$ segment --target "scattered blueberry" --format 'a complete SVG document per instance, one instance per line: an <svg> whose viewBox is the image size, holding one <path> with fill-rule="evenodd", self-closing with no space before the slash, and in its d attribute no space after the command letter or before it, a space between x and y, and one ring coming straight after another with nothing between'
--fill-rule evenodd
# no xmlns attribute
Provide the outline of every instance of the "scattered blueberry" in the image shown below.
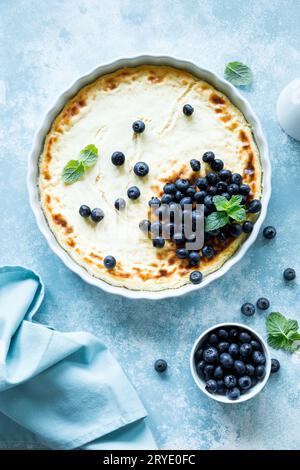
<svg viewBox="0 0 300 470"><path fill-rule="evenodd" d="M210 346L204 351L203 356L204 361L210 364L215 363L218 361L218 353L217 349L211 346Z"/></svg>
<svg viewBox="0 0 300 470"><path fill-rule="evenodd" d="M167 367L167 363L166 361L162 359L159 359L155 361L154 366L155 370L160 373L166 371Z"/></svg>
<svg viewBox="0 0 300 470"><path fill-rule="evenodd" d="M136 186L132 186L127 190L127 194L128 198L134 200L138 199L140 195L140 191L138 187Z"/></svg>
<svg viewBox="0 0 300 470"><path fill-rule="evenodd" d="M140 133L144 132L145 128L145 125L143 121L139 120L135 121L132 125L132 128L135 133Z"/></svg>
<svg viewBox="0 0 300 470"><path fill-rule="evenodd" d="M233 364L233 360L230 354L226 353L221 353L220 358L220 362L221 366L222 366L227 369L231 368Z"/></svg>
<svg viewBox="0 0 300 470"><path fill-rule="evenodd" d="M239 388L235 387L232 389L228 389L226 394L229 399L233 400L237 400L240 396L240 392Z"/></svg>
<svg viewBox="0 0 300 470"><path fill-rule="evenodd" d="M117 210L123 210L125 208L126 204L125 200L123 198L119 198L115 201L114 205Z"/></svg>
<svg viewBox="0 0 300 470"><path fill-rule="evenodd" d="M146 176L149 172L149 166L144 162L137 162L134 166L134 172L137 176L142 177Z"/></svg>
<svg viewBox="0 0 300 470"><path fill-rule="evenodd" d="M285 280L290 281L295 279L296 275L296 273L294 269L292 268L287 268L286 270L285 268L283 275Z"/></svg>
<svg viewBox="0 0 300 470"><path fill-rule="evenodd" d="M218 172L222 170L224 165L223 161L219 159L215 159L211 162L210 166L211 165L212 170Z"/></svg>
<svg viewBox="0 0 300 470"><path fill-rule="evenodd" d="M193 113L194 112L194 108L189 104L185 104L183 107L183 113L187 116L191 116Z"/></svg>
<svg viewBox="0 0 300 470"><path fill-rule="evenodd" d="M189 254L188 250L184 248L179 248L177 249L176 250L176 254L178 258L183 259L187 258Z"/></svg>
<svg viewBox="0 0 300 470"><path fill-rule="evenodd" d="M201 165L200 161L196 159L192 159L191 161L190 159L190 165L193 171L197 172L200 171L201 167Z"/></svg>
<svg viewBox="0 0 300 470"><path fill-rule="evenodd" d="M152 242L154 247L157 248L163 248L165 244L165 242L164 238L160 237L158 237L152 240Z"/></svg>
<svg viewBox="0 0 300 470"><path fill-rule="evenodd" d="M193 284L197 284L201 283L202 279L202 277L203 277L201 272L197 271L192 271L194 272L191 272L190 276L190 280Z"/></svg>
<svg viewBox="0 0 300 470"><path fill-rule="evenodd" d="M195 266L199 264L201 258L198 252L194 251L191 251L188 256L189 263L191 266Z"/></svg>
<svg viewBox="0 0 300 470"><path fill-rule="evenodd" d="M260 200L255 199L251 201L248 207L248 212L252 213L256 213L260 211L262 206Z"/></svg>
<svg viewBox="0 0 300 470"><path fill-rule="evenodd" d="M203 246L202 250L202 254L205 258L210 259L214 256L215 252L213 247L211 246L205 245L207 246Z"/></svg>
<svg viewBox="0 0 300 470"><path fill-rule="evenodd" d="M206 386L205 389L210 393L215 393L217 390L217 382L215 380L211 379L206 382Z"/></svg>
<svg viewBox="0 0 300 470"><path fill-rule="evenodd" d="M237 375L242 376L245 372L246 368L244 362L240 360L235 360L234 363L233 368Z"/></svg>
<svg viewBox="0 0 300 470"><path fill-rule="evenodd" d="M244 233L251 233L253 229L254 225L251 221L245 221L243 224L242 229Z"/></svg>
<svg viewBox="0 0 300 470"><path fill-rule="evenodd" d="M246 316L250 316L254 315L255 311L255 306L251 303L247 302L243 304L241 308L241 312Z"/></svg>
<svg viewBox="0 0 300 470"><path fill-rule="evenodd" d="M248 390L251 386L252 385L251 378L248 376L242 376L244 377L240 377L238 380L239 387L243 390Z"/></svg>
<svg viewBox="0 0 300 470"><path fill-rule="evenodd" d="M89 206L85 205L81 205L79 209L79 213L82 217L86 218L90 216L91 214L91 210Z"/></svg>
<svg viewBox="0 0 300 470"><path fill-rule="evenodd" d="M267 310L269 308L270 304L269 300L266 298L262 297L258 299L256 303L258 309L263 310Z"/></svg>
<svg viewBox="0 0 300 470"><path fill-rule="evenodd" d="M100 222L104 217L104 212L99 208L94 208L91 212L91 219L96 223Z"/></svg>
<svg viewBox="0 0 300 470"><path fill-rule="evenodd" d="M103 262L105 267L108 269L113 269L116 265L116 259L112 256L110 255L105 257Z"/></svg>
<svg viewBox="0 0 300 470"><path fill-rule="evenodd" d="M263 232L263 236L267 239L271 239L275 238L277 232L274 226L268 226L264 228Z"/></svg>
<svg viewBox="0 0 300 470"><path fill-rule="evenodd" d="M116 166L120 166L124 164L125 158L125 154L119 151L116 151L112 154L111 159L112 163Z"/></svg>
<svg viewBox="0 0 300 470"><path fill-rule="evenodd" d="M275 373L279 371L280 367L280 363L277 359L273 358L271 360L271 373Z"/></svg>
<svg viewBox="0 0 300 470"><path fill-rule="evenodd" d="M226 375L223 380L225 385L228 389L231 389L235 387L237 383L237 380L235 376L230 374L231 375Z"/></svg>
<svg viewBox="0 0 300 470"><path fill-rule="evenodd" d="M215 159L215 155L212 151L208 151L203 154L202 159L205 163L210 163Z"/></svg>

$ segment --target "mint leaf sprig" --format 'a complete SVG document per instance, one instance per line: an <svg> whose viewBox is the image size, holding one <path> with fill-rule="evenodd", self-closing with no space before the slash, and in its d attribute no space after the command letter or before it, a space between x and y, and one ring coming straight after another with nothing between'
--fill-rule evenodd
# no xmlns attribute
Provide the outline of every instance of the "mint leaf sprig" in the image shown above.
<svg viewBox="0 0 300 470"><path fill-rule="evenodd" d="M234 195L228 200L223 196L214 196L213 201L217 211L212 213L205 218L205 231L207 232L215 230L224 226L229 222L229 217L237 222L241 222L245 220L246 216L246 212L245 207L241 204L242 196Z"/></svg>
<svg viewBox="0 0 300 470"><path fill-rule="evenodd" d="M228 63L225 68L224 75L227 80L236 86L246 86L251 84L253 80L252 70L246 65L238 61L234 61Z"/></svg>
<svg viewBox="0 0 300 470"><path fill-rule="evenodd" d="M72 184L82 178L87 168L94 166L98 158L98 150L96 146L92 144L90 144L80 151L79 158L78 160L71 160L67 163L63 169L62 176L63 182L66 184Z"/></svg>
<svg viewBox="0 0 300 470"><path fill-rule="evenodd" d="M279 312L271 312L266 319L266 326L268 334L268 343L272 348L277 349L281 349L285 350L289 352L294 352L299 348L300 341L299 326L297 320L291 320L287 318Z"/></svg>

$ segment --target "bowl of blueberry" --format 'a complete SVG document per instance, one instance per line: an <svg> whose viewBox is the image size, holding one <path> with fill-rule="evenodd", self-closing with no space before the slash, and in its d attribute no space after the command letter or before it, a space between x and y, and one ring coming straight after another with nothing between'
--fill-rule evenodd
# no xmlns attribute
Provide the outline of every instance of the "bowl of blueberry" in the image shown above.
<svg viewBox="0 0 300 470"><path fill-rule="evenodd" d="M256 396L263 388L268 380L271 370L271 358L266 344L260 335L248 326L237 323L221 323L210 328L203 332L194 344L190 358L190 365L193 378L200 389L211 398L222 403L240 403Z"/></svg>

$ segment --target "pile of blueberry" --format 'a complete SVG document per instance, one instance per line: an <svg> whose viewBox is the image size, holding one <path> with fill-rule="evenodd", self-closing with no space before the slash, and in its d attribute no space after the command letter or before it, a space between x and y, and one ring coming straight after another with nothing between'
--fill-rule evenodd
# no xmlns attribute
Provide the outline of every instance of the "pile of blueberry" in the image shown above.
<svg viewBox="0 0 300 470"><path fill-rule="evenodd" d="M266 359L260 342L246 330L235 327L217 329L209 334L207 338L195 353L195 361L197 374L206 384L206 389L209 393L225 395L232 400L236 400L243 394L249 390L265 377L266 371Z"/></svg>

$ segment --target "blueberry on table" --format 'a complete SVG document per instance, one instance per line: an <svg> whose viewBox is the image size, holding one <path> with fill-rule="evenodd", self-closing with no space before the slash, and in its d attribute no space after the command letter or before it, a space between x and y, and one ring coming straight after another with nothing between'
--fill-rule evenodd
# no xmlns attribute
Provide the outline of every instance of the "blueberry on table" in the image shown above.
<svg viewBox="0 0 300 470"><path fill-rule="evenodd" d="M226 394L229 399L233 400L237 400L240 396L240 392L239 388L235 387L232 389L228 389Z"/></svg>
<svg viewBox="0 0 300 470"><path fill-rule="evenodd" d="M159 359L155 361L154 366L155 370L160 373L166 371L167 367L167 363L166 361L162 359Z"/></svg>
<svg viewBox="0 0 300 470"><path fill-rule="evenodd" d="M191 251L188 256L188 258L190 266L195 266L199 264L201 258L198 252L194 251Z"/></svg>
<svg viewBox="0 0 300 470"><path fill-rule="evenodd" d="M219 342L219 340L216 334L213 333L209 336L208 341L211 346L217 346Z"/></svg>
<svg viewBox="0 0 300 470"><path fill-rule="evenodd" d="M190 165L193 171L197 172L200 171L201 167L201 165L200 161L196 159L192 159L191 161L190 159Z"/></svg>
<svg viewBox="0 0 300 470"><path fill-rule="evenodd" d="M177 189L182 192L185 192L188 188L190 186L190 182L186 179L178 179L175 184Z"/></svg>
<svg viewBox="0 0 300 470"><path fill-rule="evenodd" d="M132 128L135 133L140 133L144 132L145 128L145 125L143 121L139 120L135 121L132 125Z"/></svg>
<svg viewBox="0 0 300 470"><path fill-rule="evenodd" d="M158 248L163 248L165 244L165 242L164 238L160 237L158 237L152 240L153 247Z"/></svg>
<svg viewBox="0 0 300 470"><path fill-rule="evenodd" d="M203 154L202 159L205 163L210 163L215 159L215 155L212 151L208 151Z"/></svg>
<svg viewBox="0 0 300 470"><path fill-rule="evenodd" d="M242 228L240 224L236 223L233 223L229 225L229 232L232 237L236 238L240 236L242 232Z"/></svg>
<svg viewBox="0 0 300 470"><path fill-rule="evenodd" d="M252 347L250 343L243 343L240 347L240 353L241 357L246 358L250 356L253 350Z"/></svg>
<svg viewBox="0 0 300 470"><path fill-rule="evenodd" d="M263 229L263 236L267 239L271 239L275 238L277 232L274 226L268 226Z"/></svg>
<svg viewBox="0 0 300 470"><path fill-rule="evenodd" d="M159 198L157 197L152 197L151 200L148 201L148 204L150 207L155 206L160 206L161 204L161 202Z"/></svg>
<svg viewBox="0 0 300 470"><path fill-rule="evenodd" d="M140 196L140 191L138 187L137 186L133 186L129 188L128 187L127 194L128 198L134 200L138 199Z"/></svg>
<svg viewBox="0 0 300 470"><path fill-rule="evenodd" d="M94 208L91 212L91 219L96 223L100 222L104 217L104 212L99 208Z"/></svg>
<svg viewBox="0 0 300 470"><path fill-rule="evenodd" d="M189 251L187 249L183 248L180 248L176 249L176 256L180 259L186 259L188 257L189 253Z"/></svg>
<svg viewBox="0 0 300 470"><path fill-rule="evenodd" d="M227 342L220 342L217 347L218 347L218 349L220 353L227 352L229 349L229 343Z"/></svg>
<svg viewBox="0 0 300 470"><path fill-rule="evenodd" d="M287 268L286 270L285 268L283 275L285 280L290 281L295 279L296 275L296 273L294 269L292 268Z"/></svg>
<svg viewBox="0 0 300 470"><path fill-rule="evenodd" d="M230 354L226 353L221 353L219 361L220 361L221 366L222 366L227 369L231 368L233 364L233 359Z"/></svg>
<svg viewBox="0 0 300 470"><path fill-rule="evenodd" d="M219 171L218 175L220 179L220 180L224 181L228 181L231 177L232 174L230 170L226 169L223 169Z"/></svg>
<svg viewBox="0 0 300 470"><path fill-rule="evenodd" d="M203 358L206 362L210 364L215 363L218 361L218 357L219 357L217 349L211 346L208 347L208 348L204 350L203 354Z"/></svg>
<svg viewBox="0 0 300 470"><path fill-rule="evenodd" d="M175 184L173 183L166 183L163 188L164 193L167 194L175 194L177 189Z"/></svg>
<svg viewBox="0 0 300 470"><path fill-rule="evenodd" d="M251 378L248 376L243 376L238 379L238 381L239 387L243 390L247 390L251 388L252 384Z"/></svg>
<svg viewBox="0 0 300 470"><path fill-rule="evenodd" d="M266 373L266 370L264 365L258 365L255 369L255 375L258 380L260 380L264 378Z"/></svg>
<svg viewBox="0 0 300 470"><path fill-rule="evenodd" d="M197 284L201 283L202 279L203 276L201 272L197 271L192 271L194 272L191 272L190 276L190 280L193 284Z"/></svg>
<svg viewBox="0 0 300 470"><path fill-rule="evenodd" d="M246 364L245 369L246 375L251 376L251 377L254 376L255 372L255 367L251 364Z"/></svg>
<svg viewBox="0 0 300 470"><path fill-rule="evenodd" d="M214 376L217 380L222 379L224 374L223 370L221 366L217 366L214 371Z"/></svg>
<svg viewBox="0 0 300 470"><path fill-rule="evenodd" d="M248 332L244 331L242 331L239 335L239 339L241 343L250 343L251 339L251 337Z"/></svg>
<svg viewBox="0 0 300 470"><path fill-rule="evenodd" d="M228 349L228 353L234 358L238 357L239 353L239 348L238 344L234 343L230 344Z"/></svg>
<svg viewBox="0 0 300 470"><path fill-rule="evenodd" d="M255 365L264 365L266 361L265 355L260 351L254 351L252 355L252 360Z"/></svg>
<svg viewBox="0 0 300 470"><path fill-rule="evenodd" d="M246 184L241 184L239 188L239 194L244 196L248 196L250 192L250 186Z"/></svg>
<svg viewBox="0 0 300 470"><path fill-rule="evenodd" d="M260 211L262 206L260 200L255 199L251 201L248 207L248 212L252 213L256 213Z"/></svg>
<svg viewBox="0 0 300 470"><path fill-rule="evenodd" d="M246 369L244 362L240 360L235 360L234 363L233 368L237 375L241 376L245 373Z"/></svg>
<svg viewBox="0 0 300 470"><path fill-rule="evenodd" d="M205 388L209 393L213 393L217 392L217 382L215 380L211 379L207 381L206 384Z"/></svg>
<svg viewBox="0 0 300 470"><path fill-rule="evenodd" d="M254 225L251 221L245 221L242 226L242 229L244 233L251 233L253 229Z"/></svg>
<svg viewBox="0 0 300 470"><path fill-rule="evenodd" d="M202 254L205 258L210 259L214 256L215 252L213 247L208 245L205 245L202 249Z"/></svg>
<svg viewBox="0 0 300 470"><path fill-rule="evenodd" d="M275 373L279 371L280 367L280 363L277 359L273 358L271 360L271 373Z"/></svg>
<svg viewBox="0 0 300 470"><path fill-rule="evenodd" d="M149 172L149 167L147 163L140 161L142 162L137 162L134 166L134 172L137 176L142 177L146 176Z"/></svg>
<svg viewBox="0 0 300 470"><path fill-rule="evenodd" d="M210 364L206 364L204 367L203 372L204 377L206 381L212 378L213 378L214 370L214 365Z"/></svg>
<svg viewBox="0 0 300 470"><path fill-rule="evenodd" d="M109 255L105 257L103 262L105 267L108 269L113 269L116 265L116 260L113 256Z"/></svg>
<svg viewBox="0 0 300 470"><path fill-rule="evenodd" d="M119 198L115 201L114 205L117 210L123 210L125 208L126 204L125 200L123 198Z"/></svg>
<svg viewBox="0 0 300 470"><path fill-rule="evenodd" d="M231 389L235 387L237 383L237 380L235 376L231 374L230 375L226 375L223 380L225 385L228 389Z"/></svg>
<svg viewBox="0 0 300 470"><path fill-rule="evenodd" d="M256 304L259 309L262 310L267 310L269 308L270 304L269 300L266 298L262 297L258 299Z"/></svg>
<svg viewBox="0 0 300 470"><path fill-rule="evenodd" d="M241 307L241 312L246 316L251 316L255 314L255 307L252 303L246 302Z"/></svg>
<svg viewBox="0 0 300 470"><path fill-rule="evenodd" d="M214 159L211 163L210 165L213 171L219 172L220 171L223 169L224 165L223 161L219 159Z"/></svg>
<svg viewBox="0 0 300 470"><path fill-rule="evenodd" d="M187 116L191 116L193 113L194 112L194 108L189 104L185 104L183 107L183 113Z"/></svg>
<svg viewBox="0 0 300 470"><path fill-rule="evenodd" d="M86 218L90 216L91 214L91 210L89 206L85 205L81 205L79 209L79 213L82 217Z"/></svg>
<svg viewBox="0 0 300 470"><path fill-rule="evenodd" d="M197 178L195 182L196 186L201 190L203 190L207 189L208 185L208 181L207 181L206 177L199 177L201 178Z"/></svg>
<svg viewBox="0 0 300 470"><path fill-rule="evenodd" d="M120 166L124 164L125 160L125 156L123 152L117 151L116 151L112 154L111 159L112 163L116 166Z"/></svg>
<svg viewBox="0 0 300 470"><path fill-rule="evenodd" d="M224 328L222 328L218 330L217 334L220 339L224 341L228 340L229 334Z"/></svg>

